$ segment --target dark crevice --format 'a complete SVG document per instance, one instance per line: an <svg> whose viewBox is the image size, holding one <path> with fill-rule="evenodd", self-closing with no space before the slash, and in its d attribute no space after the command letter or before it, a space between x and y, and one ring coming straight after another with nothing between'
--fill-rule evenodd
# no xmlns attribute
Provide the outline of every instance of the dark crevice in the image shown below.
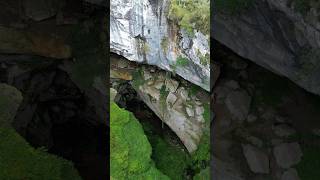
<svg viewBox="0 0 320 180"><path fill-rule="evenodd" d="M99 122L99 116L90 102L84 91L81 90L71 79L68 73L58 68L59 63L52 63L50 65L28 71L16 77L9 83L7 78L2 78L0 82L8 83L21 91L23 96L23 101L19 108L13 123L14 128L35 148L43 147L50 153L64 158L73 162L81 177L85 180L99 180L104 177L108 177L107 171L108 167L108 157L107 140L109 136L109 131L107 126ZM14 65L7 63L5 68L0 69L1 77L8 77L8 69Z"/></svg>

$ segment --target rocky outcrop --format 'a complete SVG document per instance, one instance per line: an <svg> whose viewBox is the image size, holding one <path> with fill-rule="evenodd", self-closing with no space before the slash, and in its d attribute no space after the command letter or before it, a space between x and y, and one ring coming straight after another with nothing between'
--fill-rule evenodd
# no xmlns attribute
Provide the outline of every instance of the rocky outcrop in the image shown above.
<svg viewBox="0 0 320 180"><path fill-rule="evenodd" d="M160 1L150 1L146 0L136 1L131 0L127 1L117 0L111 1L110 24L110 51L120 55L129 60L158 66L162 69L173 72L187 80L203 88L208 91L209 87L210 72L209 67L209 37L196 30L193 38L173 23L170 23L167 19L168 9L171 1L166 0ZM203 59L206 59L204 63Z"/></svg>
<svg viewBox="0 0 320 180"><path fill-rule="evenodd" d="M310 92L320 95L320 64L318 60L320 53L320 24L318 18L319 12L311 5L306 12L299 12L292 1L286 0L282 1L274 0L266 0L262 1L252 1L255 3L246 9L243 9L236 14L232 14L222 11L215 13L212 24L212 36L217 40L231 49L239 55L252 61L280 75L285 76Z"/></svg>
<svg viewBox="0 0 320 180"><path fill-rule="evenodd" d="M160 70L156 70L154 67L146 66L139 66L136 64L119 57L120 58L111 58L111 78L127 80L128 77L131 77L132 85L143 102L165 123L174 131L183 143L190 153L197 150L199 144L201 139L204 135L204 130L209 128L209 103L208 105L209 94L201 88L191 84L183 79L176 80L175 78L170 76L170 74Z"/></svg>

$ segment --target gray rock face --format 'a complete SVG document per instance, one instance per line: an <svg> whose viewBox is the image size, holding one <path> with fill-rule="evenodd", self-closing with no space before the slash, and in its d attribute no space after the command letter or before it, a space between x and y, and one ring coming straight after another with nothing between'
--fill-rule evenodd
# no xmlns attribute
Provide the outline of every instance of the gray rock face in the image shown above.
<svg viewBox="0 0 320 180"><path fill-rule="evenodd" d="M244 91L234 91L230 93L229 94L226 98L225 102L227 107L232 115L232 118L235 119L242 121L246 119L248 115L251 101L251 97Z"/></svg>
<svg viewBox="0 0 320 180"><path fill-rule="evenodd" d="M15 88L6 84L0 83L0 126L6 125L10 125L10 124L14 118L19 106L22 101L23 98L21 92L19 91Z"/></svg>
<svg viewBox="0 0 320 180"><path fill-rule="evenodd" d="M141 100L145 102L156 115L174 131L181 140L186 147L189 152L194 152L197 148L203 135L204 129L210 127L206 127L204 116L204 103L208 102L203 102L194 95L188 95L189 88L174 80L169 77L166 77L164 71L152 73L152 77L137 87L134 87L138 94ZM166 86L167 82L174 82L178 83L179 88L171 88ZM208 94L203 90L201 90L201 94L209 98ZM194 99L197 101L187 100L189 99ZM145 72L149 70L146 67ZM163 92L163 89L166 89L166 92ZM156 88L157 85L161 88Z"/></svg>
<svg viewBox="0 0 320 180"><path fill-rule="evenodd" d="M220 160L215 157L213 157L211 163L211 168L213 169L212 176L213 174L212 179L217 180L243 180L245 179L241 173L240 170L233 166L233 164L226 162Z"/></svg>
<svg viewBox="0 0 320 180"><path fill-rule="evenodd" d="M269 159L267 155L263 152L251 145L242 145L243 151L246 158L248 164L252 172L253 171L255 173L261 173L268 174L269 172Z"/></svg>
<svg viewBox="0 0 320 180"><path fill-rule="evenodd" d="M276 73L287 77L302 87L311 92L320 95L320 65L319 61L320 37L320 25L316 15L311 14L316 10L312 8L305 18L305 16L294 10L294 8L287 5L287 0L282 1L276 0L266 0L264 1L254 1L255 5L248 10L246 10L239 15L233 16L222 13L215 13L212 25L213 29L212 36L217 40L231 49L242 57L247 58L264 67Z"/></svg>
<svg viewBox="0 0 320 180"><path fill-rule="evenodd" d="M208 37L199 32L195 32L195 37L189 37L187 33L179 29L176 25L168 23L166 15L170 1L166 0L160 1L153 1L143 0L139 1L129 0L111 0L110 16L110 49L111 51L124 57L131 61L135 61L141 63L145 63L157 66L164 70L174 72L185 79L199 86L208 91L210 87L209 86L210 73L209 64L204 64L200 62L200 57L210 53L208 39ZM187 63L180 64L176 61L183 58Z"/></svg>
<svg viewBox="0 0 320 180"><path fill-rule="evenodd" d="M290 169L284 172L281 177L281 180L300 180L300 179L296 170L292 168L290 168Z"/></svg>
<svg viewBox="0 0 320 180"><path fill-rule="evenodd" d="M289 168L294 165L300 162L302 156L302 152L298 143L285 143L275 146L273 152L276 159L277 164L281 167L284 168Z"/></svg>

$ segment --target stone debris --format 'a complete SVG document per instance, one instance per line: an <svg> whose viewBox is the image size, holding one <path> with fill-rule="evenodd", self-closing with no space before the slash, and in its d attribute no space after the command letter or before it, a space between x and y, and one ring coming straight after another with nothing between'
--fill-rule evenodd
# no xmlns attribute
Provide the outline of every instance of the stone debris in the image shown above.
<svg viewBox="0 0 320 180"><path fill-rule="evenodd" d="M297 143L283 143L274 147L273 152L275 158L277 163L281 168L285 168L286 169L291 167L299 163L301 159L303 154L299 144Z"/></svg>
<svg viewBox="0 0 320 180"><path fill-rule="evenodd" d="M242 121L246 119L248 115L250 107L251 101L251 97L244 91L232 91L226 98L225 103L232 116L232 118L238 120Z"/></svg>
<svg viewBox="0 0 320 180"><path fill-rule="evenodd" d="M290 168L290 169L284 172L281 177L281 180L300 180L300 179L296 170L297 169Z"/></svg>
<svg viewBox="0 0 320 180"><path fill-rule="evenodd" d="M259 173L268 174L270 170L269 169L269 159L267 155L268 154L266 154L257 148L251 145L242 145L244 155L251 170L252 171L255 173Z"/></svg>

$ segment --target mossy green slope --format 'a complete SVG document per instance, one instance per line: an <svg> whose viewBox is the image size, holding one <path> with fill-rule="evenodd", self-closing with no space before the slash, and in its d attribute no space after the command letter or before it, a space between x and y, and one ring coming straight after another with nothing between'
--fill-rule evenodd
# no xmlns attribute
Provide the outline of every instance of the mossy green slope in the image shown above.
<svg viewBox="0 0 320 180"><path fill-rule="evenodd" d="M79 180L81 179L72 164L72 163L56 156L49 154L42 149L35 149L28 144L21 136L17 134L13 128L8 128L0 127L0 170L0 179L7 180L18 180L22 179L33 180L44 180L42 179L51 180Z"/></svg>
<svg viewBox="0 0 320 180"><path fill-rule="evenodd" d="M165 180L170 179L157 169L156 170L154 163L151 159L152 148L146 137L140 124L135 118L132 113L120 108L112 101L110 112L110 126L111 131L110 135L111 161L111 179L122 180L131 180L141 179L152 180L156 179L159 180Z"/></svg>
<svg viewBox="0 0 320 180"><path fill-rule="evenodd" d="M12 87L4 84L0 84L0 155L0 180L19 180L23 179L32 180L71 180L69 179L77 180L81 179L71 162L65 160L56 156L49 154L42 149L35 149L28 144L10 125L10 123L14 117L17 109L22 100L21 92Z"/></svg>

